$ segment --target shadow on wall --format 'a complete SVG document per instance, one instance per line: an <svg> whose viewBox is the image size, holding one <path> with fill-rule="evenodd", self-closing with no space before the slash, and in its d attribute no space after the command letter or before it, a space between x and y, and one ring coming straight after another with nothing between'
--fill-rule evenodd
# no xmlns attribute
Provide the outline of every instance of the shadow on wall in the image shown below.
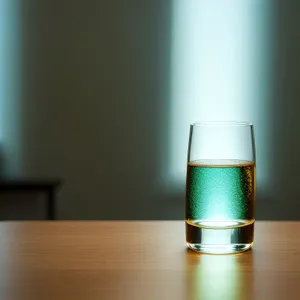
<svg viewBox="0 0 300 300"><path fill-rule="evenodd" d="M63 177L66 183L58 200L58 218L66 219L183 219L184 195L181 187L168 187L165 183L167 179L164 174L167 168L164 163L168 154L168 135L170 103L169 99L170 69L171 22L172 2L167 0L93 1L88 2L63 0L58 2L34 0L23 0L23 78L24 94L22 112L22 163L25 176Z"/></svg>
<svg viewBox="0 0 300 300"><path fill-rule="evenodd" d="M274 77L274 85L272 105L269 109L269 112L272 117L270 127L272 143L270 149L273 151L269 154L271 158L271 168L268 174L273 174L269 179L269 194L266 200L261 203L259 215L264 218L279 219L300 219L299 184L300 177L299 173L300 163L300 133L299 118L300 104L299 100L300 96L300 87L299 83L300 73L300 58L299 54L300 44L300 20L297 16L300 6L300 2L296 1L281 1L277 0L274 4L276 15L274 21L274 58L272 66Z"/></svg>

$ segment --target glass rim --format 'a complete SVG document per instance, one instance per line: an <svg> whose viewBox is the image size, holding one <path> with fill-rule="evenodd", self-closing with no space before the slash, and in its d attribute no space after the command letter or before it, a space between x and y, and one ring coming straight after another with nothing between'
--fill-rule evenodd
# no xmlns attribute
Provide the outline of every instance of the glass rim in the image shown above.
<svg viewBox="0 0 300 300"><path fill-rule="evenodd" d="M197 122L191 123L190 126L195 127L201 127L218 126L227 127L225 126L234 127L252 127L253 125L253 123L245 121L199 121Z"/></svg>

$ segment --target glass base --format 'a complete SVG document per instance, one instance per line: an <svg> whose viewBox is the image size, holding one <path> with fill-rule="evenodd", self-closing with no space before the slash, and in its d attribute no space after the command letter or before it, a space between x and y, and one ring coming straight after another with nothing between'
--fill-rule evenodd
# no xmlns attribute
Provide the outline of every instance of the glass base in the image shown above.
<svg viewBox="0 0 300 300"><path fill-rule="evenodd" d="M245 244L225 245L221 245L217 246L215 245L211 245L193 244L187 243L188 247L192 250L198 252L212 254L230 254L243 252L248 250L251 249L253 243L249 244Z"/></svg>
<svg viewBox="0 0 300 300"><path fill-rule="evenodd" d="M192 223L189 219L186 223L186 241L189 248L194 251L213 254L226 254L243 252L250 249L253 245L254 231L254 220L250 221L244 221L238 220L230 221L226 224L223 222L210 222L193 220Z"/></svg>

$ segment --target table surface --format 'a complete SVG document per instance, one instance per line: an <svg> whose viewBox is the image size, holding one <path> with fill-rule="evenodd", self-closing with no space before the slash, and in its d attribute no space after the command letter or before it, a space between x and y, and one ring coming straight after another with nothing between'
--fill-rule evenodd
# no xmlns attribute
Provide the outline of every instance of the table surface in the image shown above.
<svg viewBox="0 0 300 300"><path fill-rule="evenodd" d="M0 222L0 299L123 299L140 300L155 299L182 299L186 300L207 299L300 299L300 222L255 222L255 242L253 250L237 255L215 255L199 254L186 249L184 221L114 222L81 222Z"/></svg>

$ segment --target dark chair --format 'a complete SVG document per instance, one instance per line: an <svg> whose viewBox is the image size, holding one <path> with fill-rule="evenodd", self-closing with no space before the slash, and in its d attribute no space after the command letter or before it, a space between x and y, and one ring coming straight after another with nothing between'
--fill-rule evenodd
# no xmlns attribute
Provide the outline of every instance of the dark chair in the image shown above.
<svg viewBox="0 0 300 300"><path fill-rule="evenodd" d="M56 192L58 188L63 182L60 180L53 180L49 179L49 180L45 179L41 180L39 179L35 180L35 179L0 178L0 195L6 193L14 193L18 192L25 193L45 193L47 197L46 214L48 220L56 220Z"/></svg>

